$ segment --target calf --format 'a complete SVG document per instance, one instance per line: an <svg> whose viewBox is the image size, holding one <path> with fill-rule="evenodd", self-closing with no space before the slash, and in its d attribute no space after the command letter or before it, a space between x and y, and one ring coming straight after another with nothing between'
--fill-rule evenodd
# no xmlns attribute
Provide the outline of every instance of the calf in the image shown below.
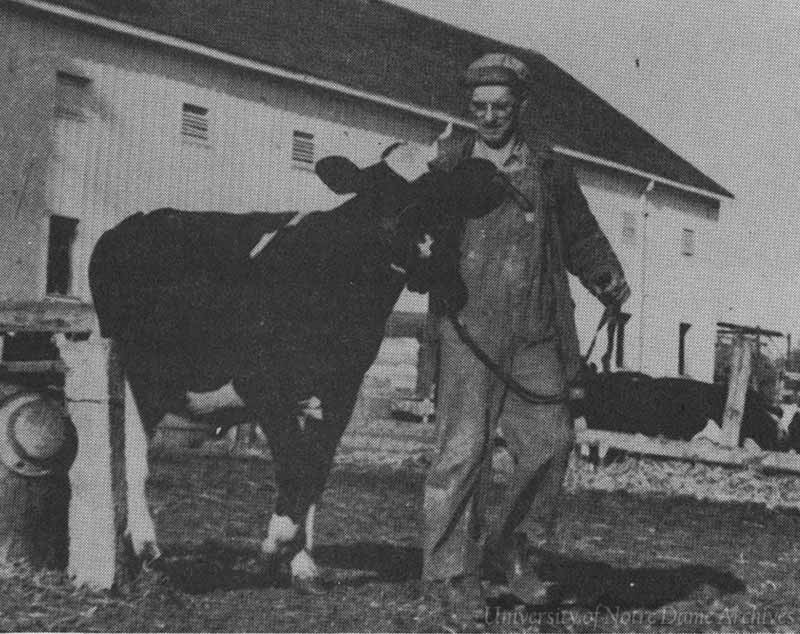
<svg viewBox="0 0 800 634"><path fill-rule="evenodd" d="M116 339L125 373L145 431L150 436L166 412L209 415L219 410L239 411L262 426L274 456L278 498L262 548L267 555L283 552L290 561L293 579L303 589L318 591L318 574L311 555L314 510L328 475L336 448L350 416L363 376L376 357L384 333L385 323L404 286L419 291L429 291L451 308L460 308L467 299L458 268L458 237L463 220L488 212L499 203L505 189L490 163L470 158L449 173L430 172L410 181L401 176L391 153L380 162L362 171L341 156L321 160L316 172L336 193L356 195L333 210L303 215L195 213L166 209L132 216L101 236L93 253L88 274L102 335ZM155 531L144 497L144 479L129 477L129 530L136 554L158 557Z"/></svg>

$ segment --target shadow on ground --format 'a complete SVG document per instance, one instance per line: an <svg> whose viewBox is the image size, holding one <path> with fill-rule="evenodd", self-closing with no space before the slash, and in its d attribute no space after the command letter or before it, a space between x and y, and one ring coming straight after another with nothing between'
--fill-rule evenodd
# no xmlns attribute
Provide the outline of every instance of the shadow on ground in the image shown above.
<svg viewBox="0 0 800 634"><path fill-rule="evenodd" d="M248 588L289 587L290 583L288 571L280 567L275 563L267 561L260 556L260 543L254 540L224 541L209 540L200 544L164 544L162 557L150 566L156 571L166 576L177 589L192 594L202 594L218 590L227 591Z"/></svg>
<svg viewBox="0 0 800 634"><path fill-rule="evenodd" d="M745 583L730 572L703 565L686 565L675 567L616 567L593 560L541 554L541 577L552 583L547 606L532 606L538 609L556 609L567 607L595 609L600 605L612 610L655 609L687 598L703 586L709 586L721 594L733 594L745 591ZM257 541L241 540L237 542L208 541L201 544L173 544L164 548L164 555L157 568L180 590L193 594L247 588L289 587L289 578L286 570L261 558ZM322 545L315 549L316 559L324 569L360 571L365 574L342 580L342 585L359 586L369 582L406 583L419 580L422 572L422 550L416 547L370 542L358 542L344 545ZM499 596L490 603L495 607L510 609L516 604L514 598L503 592L500 586Z"/></svg>
<svg viewBox="0 0 800 634"><path fill-rule="evenodd" d="M648 609L653 610L674 602L684 600L705 585L724 595L743 592L747 589L743 581L729 571L702 565L686 565L675 567L615 567L605 563L591 560L541 554L540 574L544 580L553 583L548 595L549 600L547 606L530 606L535 608L554 609L569 607L595 609L599 606L614 610ZM506 608L513 606L513 597L501 596L498 601L498 606Z"/></svg>
<svg viewBox="0 0 800 634"><path fill-rule="evenodd" d="M384 582L408 582L421 579L423 560L422 550L416 547L394 545L386 543L357 542L352 544L342 545L324 545L315 549L315 555L319 564L325 567L351 570L368 571L374 573L372 580Z"/></svg>

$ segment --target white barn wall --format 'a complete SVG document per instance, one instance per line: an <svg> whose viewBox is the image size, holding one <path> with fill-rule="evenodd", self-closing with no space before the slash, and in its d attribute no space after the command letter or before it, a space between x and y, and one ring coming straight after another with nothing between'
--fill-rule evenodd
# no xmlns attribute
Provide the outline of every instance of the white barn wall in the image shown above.
<svg viewBox="0 0 800 634"><path fill-rule="evenodd" d="M83 273L75 281L75 296L89 299L85 273L91 248L103 231L131 213L169 206L190 210L209 210L233 212L303 210L331 207L342 200L319 182L312 170L295 167L291 160L292 132L296 129L315 134L315 155L346 154L362 166L374 162L385 147L399 139L428 144L443 130L443 124L381 106L268 77L153 44L105 34L83 26L10 12L6 17L11 48L31 54L37 50L69 62L69 68L90 78L100 104L84 121L56 119L58 158L52 165L48 205L50 212L80 219L74 266ZM179 134L184 101L209 108L211 129L209 143L198 143ZM45 268L42 262L42 282L33 299L43 293ZM42 227L42 240L46 241L46 227Z"/></svg>
<svg viewBox="0 0 800 634"><path fill-rule="evenodd" d="M719 271L714 252L717 241L718 212L716 205L705 199L657 185L649 192L647 180L580 163L576 170L581 187L597 220L609 239L625 270L633 294L623 309L632 315L625 328L625 355L623 368L658 376L678 376L679 327L682 322L691 324L685 343L685 375L701 380L713 381L716 328L719 300L716 294ZM582 345L586 349L602 313L602 306L573 278L571 282L576 303L576 320ZM695 255L682 255L682 233L684 228L694 230ZM623 238L623 218L626 211L636 219L632 237ZM606 339L603 333L591 360L598 364L606 346Z"/></svg>
<svg viewBox="0 0 800 634"><path fill-rule="evenodd" d="M648 221L647 273L649 289L644 311L645 327L652 336L645 338L643 353L643 371L653 374L676 375L680 322L691 324L686 339L686 375L703 380L713 381L716 327L721 299L718 295L719 261L716 251L718 242L718 210L711 203L700 198L679 195L665 188L656 187L647 197L649 214ZM694 230L695 249L693 255L683 255L682 250L682 229Z"/></svg>

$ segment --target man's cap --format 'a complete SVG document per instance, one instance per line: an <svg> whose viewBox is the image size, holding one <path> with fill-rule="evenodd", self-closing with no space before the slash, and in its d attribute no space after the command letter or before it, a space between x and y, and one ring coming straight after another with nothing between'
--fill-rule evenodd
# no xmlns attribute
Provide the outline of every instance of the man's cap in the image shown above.
<svg viewBox="0 0 800 634"><path fill-rule="evenodd" d="M482 85L504 85L512 87L526 86L531 80L531 73L529 67L519 59L507 53L489 53L482 56L470 64L463 76L464 83L470 88Z"/></svg>

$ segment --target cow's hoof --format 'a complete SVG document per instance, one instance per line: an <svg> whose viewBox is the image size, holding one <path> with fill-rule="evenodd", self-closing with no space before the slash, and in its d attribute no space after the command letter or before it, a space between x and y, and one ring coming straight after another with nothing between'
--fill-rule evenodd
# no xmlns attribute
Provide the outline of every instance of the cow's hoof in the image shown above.
<svg viewBox="0 0 800 634"><path fill-rule="evenodd" d="M318 596L327 593L323 580L320 576L308 577L302 577L293 575L291 580L292 586L299 594Z"/></svg>
<svg viewBox="0 0 800 634"><path fill-rule="evenodd" d="M126 554L133 566L140 566L145 572L160 570L164 561L162 552L155 541L134 541L130 531L125 531L124 536L124 546Z"/></svg>
<svg viewBox="0 0 800 634"><path fill-rule="evenodd" d="M157 571L161 569L164 561L163 554L155 542L149 542L145 544L143 551L139 555L142 567L146 571Z"/></svg>

